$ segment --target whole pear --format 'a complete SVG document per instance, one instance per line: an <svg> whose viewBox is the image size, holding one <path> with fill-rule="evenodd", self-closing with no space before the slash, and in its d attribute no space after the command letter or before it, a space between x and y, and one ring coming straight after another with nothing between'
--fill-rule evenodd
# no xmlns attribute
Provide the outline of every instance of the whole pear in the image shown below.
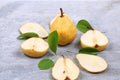
<svg viewBox="0 0 120 80"><path fill-rule="evenodd" d="M66 45L70 43L75 39L77 30L75 25L68 15L63 13L62 7L61 9L60 7L61 14L59 14L51 21L50 26L50 32L57 30L59 37L59 45Z"/></svg>

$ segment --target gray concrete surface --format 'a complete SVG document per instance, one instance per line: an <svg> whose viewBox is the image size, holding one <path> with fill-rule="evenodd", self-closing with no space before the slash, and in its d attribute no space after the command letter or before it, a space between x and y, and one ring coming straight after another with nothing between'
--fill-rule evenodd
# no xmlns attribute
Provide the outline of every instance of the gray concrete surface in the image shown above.
<svg viewBox="0 0 120 80"><path fill-rule="evenodd" d="M59 8L61 7L63 8L65 13L66 13L72 18L76 25L80 19L87 19L95 29L97 29L103 32L108 36L109 40L109 46L103 51L99 53L99 56L102 56L108 62L109 66L107 70L105 72L97 74L92 74L87 72L81 68L80 67L81 72L79 77L78 80L120 80L120 28L120 1L118 0L96 1L98 0L86 1L71 1L73 0L67 1L48 1L50 0L41 1L37 0L33 1L26 0L28 1L4 0L6 1L0 1L0 80L52 80L51 74L51 70L52 69L43 71L38 69L37 65L40 60L44 58L50 58L54 61L63 54L70 58L79 66L76 59L75 60L75 56L80 48L79 41L79 39L82 34L82 33L78 31L76 39L70 44L64 47L59 46L56 57L49 51L44 57L38 58L36 59L25 56L21 50L20 49L20 44L24 41L15 39L19 34L19 29L21 25L27 22L37 22L44 26L49 32L49 23L53 18L55 15L59 13ZM70 53L66 51L71 51L76 53Z"/></svg>

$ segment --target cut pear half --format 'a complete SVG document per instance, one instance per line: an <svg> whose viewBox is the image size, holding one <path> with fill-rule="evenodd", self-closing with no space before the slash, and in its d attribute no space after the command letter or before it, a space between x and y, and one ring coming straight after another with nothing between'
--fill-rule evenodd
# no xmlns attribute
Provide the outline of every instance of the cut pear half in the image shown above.
<svg viewBox="0 0 120 80"><path fill-rule="evenodd" d="M48 33L40 24L33 22L28 22L30 23L25 23L25 24L21 26L20 31L22 34L25 33L29 32L33 32L38 34L40 38L44 38L48 37Z"/></svg>
<svg viewBox="0 0 120 80"><path fill-rule="evenodd" d="M97 30L90 30L88 31L84 34L82 35L80 39L80 43L83 48L88 47L90 47L98 49L100 51L104 50L107 46L108 44L108 39L104 34Z"/></svg>
<svg viewBox="0 0 120 80"><path fill-rule="evenodd" d="M85 54L77 54L76 57L79 62L81 66L82 67L86 70L90 72L95 73L102 72L107 69L107 65L108 66L106 61L102 58L98 56Z"/></svg>
<svg viewBox="0 0 120 80"><path fill-rule="evenodd" d="M43 40L44 39L38 38L29 38L29 39L24 41L21 45L21 48L23 52L27 55L31 57L40 57L46 54L49 48L49 47L48 43Z"/></svg>
<svg viewBox="0 0 120 80"><path fill-rule="evenodd" d="M80 72L79 68L75 65L71 59L64 57L60 57L56 62L53 68L52 69L52 75L55 80L77 80L78 77Z"/></svg>

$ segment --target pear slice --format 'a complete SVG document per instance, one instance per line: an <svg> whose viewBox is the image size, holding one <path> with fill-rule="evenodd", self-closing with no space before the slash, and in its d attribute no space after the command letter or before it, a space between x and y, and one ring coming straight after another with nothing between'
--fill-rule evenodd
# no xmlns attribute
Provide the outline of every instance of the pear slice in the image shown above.
<svg viewBox="0 0 120 80"><path fill-rule="evenodd" d="M49 48L49 47L48 43L43 40L44 39L38 38L33 38L35 37L31 38L30 38L25 41L21 44L21 48L23 52L27 55L31 57L40 57L46 54Z"/></svg>
<svg viewBox="0 0 120 80"><path fill-rule="evenodd" d="M82 35L80 39L80 43L83 48L88 47L90 47L98 49L100 51L104 50L107 46L108 44L108 40L106 36L104 34L97 30L90 30L88 31L84 34Z"/></svg>
<svg viewBox="0 0 120 80"><path fill-rule="evenodd" d="M32 22L28 22L30 23L27 23L21 26L20 31L21 33L34 32L38 34L40 38L44 38L48 37L48 33L40 24Z"/></svg>
<svg viewBox="0 0 120 80"><path fill-rule="evenodd" d="M107 69L107 65L108 66L105 60L102 58L98 56L85 54L77 54L76 57L79 62L81 66L82 67L86 70L90 72L95 73L102 72Z"/></svg>
<svg viewBox="0 0 120 80"><path fill-rule="evenodd" d="M76 80L78 77L80 72L79 68L75 65L71 59L64 57L60 57L56 62L53 68L52 69L52 75L55 80Z"/></svg>

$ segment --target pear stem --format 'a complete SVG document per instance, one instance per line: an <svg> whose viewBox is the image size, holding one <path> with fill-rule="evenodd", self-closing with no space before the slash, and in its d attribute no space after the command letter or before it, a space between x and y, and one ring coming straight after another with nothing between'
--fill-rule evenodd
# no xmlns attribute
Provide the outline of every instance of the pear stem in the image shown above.
<svg viewBox="0 0 120 80"><path fill-rule="evenodd" d="M60 55L64 58L65 58L64 55Z"/></svg>
<svg viewBox="0 0 120 80"><path fill-rule="evenodd" d="M63 12L62 8L60 8L61 16L59 17L63 17L64 12Z"/></svg>

